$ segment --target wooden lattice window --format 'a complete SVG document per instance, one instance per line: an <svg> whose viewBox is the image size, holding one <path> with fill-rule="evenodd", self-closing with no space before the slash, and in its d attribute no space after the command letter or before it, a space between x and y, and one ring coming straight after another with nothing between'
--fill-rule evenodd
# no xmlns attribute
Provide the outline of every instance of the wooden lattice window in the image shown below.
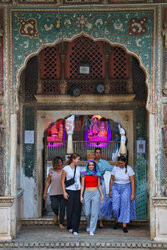
<svg viewBox="0 0 167 250"><path fill-rule="evenodd" d="M60 86L61 88L60 84L57 84L59 83L53 80L43 80L42 89L42 93L47 94L60 94Z"/></svg>
<svg viewBox="0 0 167 250"><path fill-rule="evenodd" d="M90 39L86 37L82 36L69 43L68 44L67 53L65 63L65 75L66 79L103 79L105 76L105 56L103 52L103 43L101 42L95 42ZM83 62L86 62L90 64L90 73L87 75L79 74L79 64Z"/></svg>
<svg viewBox="0 0 167 250"><path fill-rule="evenodd" d="M128 82L125 80L113 80L112 82L111 80L110 87L111 89L110 90L112 94L124 94L128 93Z"/></svg>
<svg viewBox="0 0 167 250"><path fill-rule="evenodd" d="M40 67L41 79L46 79L51 80L56 79L60 79L61 75L61 62L58 47L58 45L57 45L53 47L48 47L42 50L41 53Z"/></svg>
<svg viewBox="0 0 167 250"><path fill-rule="evenodd" d="M110 55L109 64L109 78L114 79L128 79L130 74L130 70L129 57L128 55L122 48L118 47L113 47Z"/></svg>

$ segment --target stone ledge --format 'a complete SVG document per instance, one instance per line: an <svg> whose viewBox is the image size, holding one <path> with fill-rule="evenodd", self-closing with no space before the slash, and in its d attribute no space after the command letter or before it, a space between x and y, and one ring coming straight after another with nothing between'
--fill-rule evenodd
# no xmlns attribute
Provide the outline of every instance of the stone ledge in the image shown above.
<svg viewBox="0 0 167 250"><path fill-rule="evenodd" d="M12 205L14 201L14 197L0 197L0 206L4 205L3 206L5 205L8 206L12 206Z"/></svg>
<svg viewBox="0 0 167 250"><path fill-rule="evenodd" d="M80 103L93 104L97 102L97 101L101 103L116 103L118 102L133 101L136 95L134 94L127 94L123 95L81 95L77 97L75 97L67 95L35 95L36 100L39 102L44 103L42 102L49 103L56 103L60 104L65 103L73 103L71 104Z"/></svg>
<svg viewBox="0 0 167 250"><path fill-rule="evenodd" d="M53 248L60 249L64 248L69 249L88 249L86 248L93 249L116 249L114 248L121 249L125 248L142 249L167 249L167 243L161 243L152 241L148 241L144 242L139 240L123 242L124 241L120 242L118 241L116 242L114 238L109 242L105 242L104 240L98 241L89 240L85 241L76 237L76 241L74 242L63 242L59 241L45 242L28 242L24 241L0 242L0 248L15 248L19 249L26 248L30 248L34 249L39 248Z"/></svg>
<svg viewBox="0 0 167 250"><path fill-rule="evenodd" d="M21 224L25 226L31 226L29 225L33 226L40 225L46 226L47 225L53 225L54 227L54 222L52 217L50 218L46 218L47 217L43 218L40 218L36 219L32 218L28 219L20 219ZM147 225L149 224L149 220L133 220L132 222L131 220L131 225ZM114 223L114 220L103 220L103 224L106 225L110 225ZM85 217L83 218L81 218L81 222L80 224L82 225L86 225L86 222ZM65 224L66 225L67 224L65 219L64 225Z"/></svg>
<svg viewBox="0 0 167 250"><path fill-rule="evenodd" d="M167 207L167 197L152 197L152 201L154 206L157 207Z"/></svg>

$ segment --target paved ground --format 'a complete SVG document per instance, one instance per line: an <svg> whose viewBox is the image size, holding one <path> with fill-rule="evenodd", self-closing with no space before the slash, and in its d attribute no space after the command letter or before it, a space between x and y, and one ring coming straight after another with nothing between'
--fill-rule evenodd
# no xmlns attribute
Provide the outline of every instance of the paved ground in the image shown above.
<svg viewBox="0 0 167 250"><path fill-rule="evenodd" d="M134 239L133 240L137 238L137 240L149 240L149 227L147 226L141 226L129 225L128 230L129 232L125 234L122 230L121 225L119 229L115 230L112 229L112 224L111 226L107 225L102 229L97 229L96 232L95 236L91 237L89 235L85 230L85 226L83 225L80 227L79 236L74 236L65 229L64 230L60 230L58 226L45 226L41 225L43 226L24 226L20 231L17 236L17 241L23 241L24 239L27 241L50 241L54 240L69 241L70 237L71 241L75 241L77 239L75 238L82 239L88 239L93 240L97 239L110 240L113 238L118 240L121 239L130 240Z"/></svg>
<svg viewBox="0 0 167 250"><path fill-rule="evenodd" d="M89 250L98 249L104 250L111 249L117 250L124 249L155 249L153 250L163 249L167 250L167 243L161 243L150 241L149 236L149 226L145 224L143 225L129 225L128 228L129 232L127 234L123 233L122 228L115 230L111 229L113 224L108 223L103 229L97 229L95 236L90 236L85 230L86 225L82 224L80 228L79 236L74 236L65 229L61 231L58 226L50 225L27 225L23 226L17 235L16 239L9 242L0 242L0 249L9 249L7 250L16 249L23 250L28 248L33 250L36 249L62 249L67 250L72 249L81 250L79 249L85 250L89 248Z"/></svg>

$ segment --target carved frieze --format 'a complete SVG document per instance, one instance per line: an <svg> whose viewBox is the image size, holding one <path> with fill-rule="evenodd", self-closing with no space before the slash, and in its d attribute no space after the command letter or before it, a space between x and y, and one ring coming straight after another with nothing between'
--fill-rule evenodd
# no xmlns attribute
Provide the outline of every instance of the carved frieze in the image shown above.
<svg viewBox="0 0 167 250"><path fill-rule="evenodd" d="M44 0L18 0L18 3L22 3L35 4L46 4L53 3L57 3L57 0L46 0L48 1Z"/></svg>
<svg viewBox="0 0 167 250"><path fill-rule="evenodd" d="M63 0L63 3L66 4L90 4L90 0ZM100 3L104 1L102 0L92 0L91 3L92 4Z"/></svg>
<svg viewBox="0 0 167 250"><path fill-rule="evenodd" d="M165 206L166 208L167 204L167 197L152 197L152 201L154 206L159 206L157 207L163 206L164 207Z"/></svg>
<svg viewBox="0 0 167 250"><path fill-rule="evenodd" d="M0 197L0 204L4 203L3 204L5 203L6 204L13 204L14 198L15 197Z"/></svg>

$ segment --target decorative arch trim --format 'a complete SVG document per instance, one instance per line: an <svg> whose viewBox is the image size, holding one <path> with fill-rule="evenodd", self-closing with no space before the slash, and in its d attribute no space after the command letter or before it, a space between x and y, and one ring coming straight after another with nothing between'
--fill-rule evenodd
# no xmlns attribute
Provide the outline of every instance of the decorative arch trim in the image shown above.
<svg viewBox="0 0 167 250"><path fill-rule="evenodd" d="M148 89L148 94L147 109L152 112L153 94L152 96L153 88L152 84L153 68L153 56L154 46L153 42L154 36L153 29L154 31L154 8L143 8L139 9L135 8L135 10L129 9L121 9L93 10L87 9L83 10L77 9L69 9L65 10L59 9L53 11L49 9L45 10L37 10L39 12L23 10L13 10L13 24L14 28L13 37L13 43L14 63L13 72L14 78L13 87L15 90L16 106L17 104L17 96L18 94L20 74L25 67L29 58L39 53L43 48L57 44L63 41L71 41L82 35L86 36L95 41L106 41L113 45L119 46L126 50L126 52L138 58L141 67L144 71L146 75L146 82ZM24 25L22 28L19 26Z"/></svg>

